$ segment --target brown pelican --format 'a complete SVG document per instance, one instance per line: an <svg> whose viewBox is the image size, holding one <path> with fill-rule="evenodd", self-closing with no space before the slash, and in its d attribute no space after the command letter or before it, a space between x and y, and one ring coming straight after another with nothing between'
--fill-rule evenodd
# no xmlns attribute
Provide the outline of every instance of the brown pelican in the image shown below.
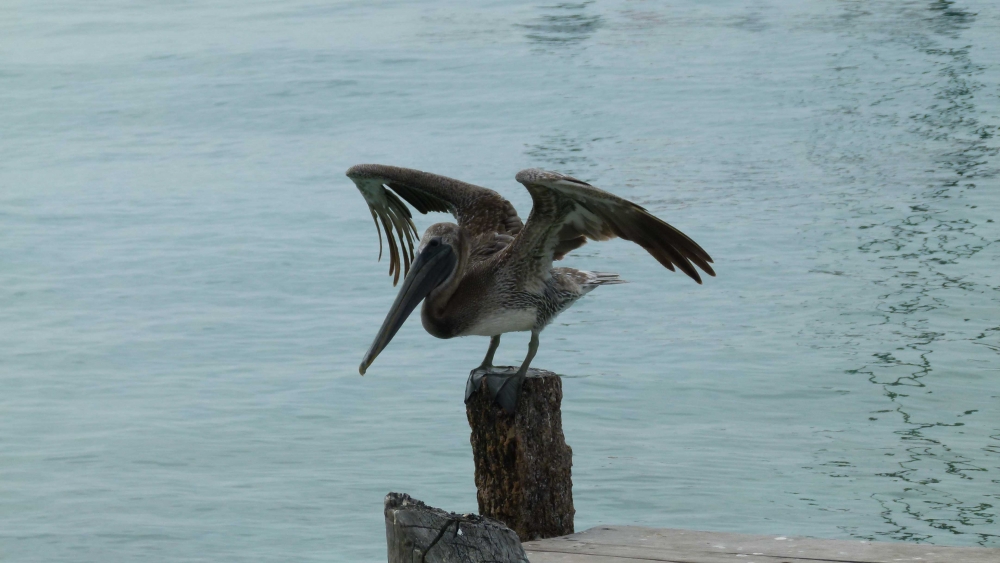
<svg viewBox="0 0 1000 563"><path fill-rule="evenodd" d="M428 333L439 338L475 335L490 337L490 345L481 366L472 372L465 399L475 389L473 375L489 372L503 332L531 331L528 353L515 375L497 380L486 378L494 398L509 414L515 411L519 390L538 347L540 332L560 313L597 286L624 283L617 274L553 267L553 262L585 244L587 239L602 241L617 237L637 243L672 272L677 267L700 284L702 280L694 266L713 276L710 256L693 240L638 205L569 176L538 169L520 170L515 179L528 189L534 205L525 224L509 202L493 190L422 171L384 165L364 164L351 167L345 174L357 185L369 206L379 234L381 260L383 228L390 257L389 272L396 284L405 270L403 284L359 369L362 376L418 304L423 301L421 320ZM414 241L418 234L404 200L420 212L450 212L459 223L438 223L427 228L414 253Z"/></svg>

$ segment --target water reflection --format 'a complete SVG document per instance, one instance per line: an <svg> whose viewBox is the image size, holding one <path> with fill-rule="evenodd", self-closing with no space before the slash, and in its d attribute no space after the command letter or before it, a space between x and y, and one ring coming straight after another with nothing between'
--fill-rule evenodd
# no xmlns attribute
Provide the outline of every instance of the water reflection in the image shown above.
<svg viewBox="0 0 1000 563"><path fill-rule="evenodd" d="M957 39L959 32L968 28L975 20L976 14L972 13L960 8L954 8L955 1L945 0L940 0L936 2L932 2L929 8L931 15L926 19L929 26L937 33L948 35Z"/></svg>
<svg viewBox="0 0 1000 563"><path fill-rule="evenodd" d="M587 8L593 2L565 3L543 7L544 13L529 23L518 25L526 30L526 37L532 42L548 46L561 46L578 44L589 38L602 24L602 17L597 14L590 13Z"/></svg>
<svg viewBox="0 0 1000 563"><path fill-rule="evenodd" d="M596 167L596 162L589 155L593 153L590 149L593 142L602 139L595 139L587 141L566 134L544 135L537 144L526 145L525 154L538 166L551 168L567 174L585 175L583 171Z"/></svg>
<svg viewBox="0 0 1000 563"><path fill-rule="evenodd" d="M864 365L848 370L848 375L863 376L881 389L887 406L871 411L869 421L890 425L899 445L883 455L890 462L876 475L889 483L871 497L879 503L886 530L862 537L887 536L896 540L927 541L942 531L977 535L981 544L993 542L1000 534L988 527L1000 514L995 506L971 496L955 494L969 483L997 483L997 433L985 438L991 442L979 448L961 442L964 432L944 429L962 427L979 409L946 412L942 404L963 405L961 400L945 403L935 397L948 394L951 378L978 374L961 368L958 358L996 365L998 327L976 330L966 322L989 322L968 312L984 306L995 310L1000 303L996 289L971 261L996 240L996 231L975 209L984 180L996 178L998 149L992 141L996 127L981 123L975 97L986 88L976 77L985 69L970 58L970 47L961 34L975 24L977 15L941 0L924 7L893 9L877 16L854 5L846 6L840 32L849 37L879 25L889 38L884 48L903 60L915 58L938 69L936 76L916 77L901 71L898 64L874 63L850 49L836 57L835 72L850 71L850 78L839 77L835 83L856 103L827 122L856 134L874 121L911 139L908 151L926 150L933 168L926 170L873 170L868 155L846 146L835 147L844 154L835 173L859 188L852 218L860 220L858 249L881 274L870 281L880 288L871 326L878 339L869 345L880 346ZM873 208L872 200L884 204L886 199L899 201L898 213L886 215L885 207ZM992 358L970 349L972 343L993 353ZM829 477L843 477L840 467L825 471ZM870 217L890 216L886 221L871 223ZM879 138L879 146L896 139ZM860 61L860 69L847 63ZM878 107L873 114L864 106Z"/></svg>

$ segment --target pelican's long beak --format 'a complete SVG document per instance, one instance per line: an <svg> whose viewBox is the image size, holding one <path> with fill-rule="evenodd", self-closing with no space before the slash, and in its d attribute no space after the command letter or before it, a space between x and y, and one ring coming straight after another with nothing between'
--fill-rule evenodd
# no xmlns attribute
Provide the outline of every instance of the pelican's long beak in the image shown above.
<svg viewBox="0 0 1000 563"><path fill-rule="evenodd" d="M453 271L457 262L456 254L448 244L432 243L425 246L416 257L409 272L406 276L396 298L371 346L360 365L359 370L362 376L381 351L385 348L416 306L435 288L443 282Z"/></svg>

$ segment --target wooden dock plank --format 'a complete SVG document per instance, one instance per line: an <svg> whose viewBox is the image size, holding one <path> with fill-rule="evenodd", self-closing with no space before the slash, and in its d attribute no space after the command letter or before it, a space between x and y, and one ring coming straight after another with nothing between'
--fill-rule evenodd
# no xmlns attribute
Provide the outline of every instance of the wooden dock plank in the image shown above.
<svg viewBox="0 0 1000 563"><path fill-rule="evenodd" d="M894 563L917 560L922 563L1000 563L1000 548L947 547L921 544L797 538L773 535L769 536L625 526L601 526L571 535L523 543L523 547L532 563L646 563L650 562L681 563Z"/></svg>

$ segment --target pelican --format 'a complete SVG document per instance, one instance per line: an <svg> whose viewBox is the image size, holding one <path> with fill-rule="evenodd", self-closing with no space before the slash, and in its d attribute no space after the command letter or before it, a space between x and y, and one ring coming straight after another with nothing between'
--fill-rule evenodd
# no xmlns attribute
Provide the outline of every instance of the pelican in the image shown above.
<svg viewBox="0 0 1000 563"><path fill-rule="evenodd" d="M389 253L389 273L395 286L404 273L401 289L358 369L362 375L391 340L417 305L422 301L421 322L428 333L441 339L472 335L490 337L490 343L482 365L471 373L465 400L474 389L474 375L489 372L503 333L531 331L527 354L516 373L496 383L486 378L494 401L512 415L516 408L519 391L538 348L540 332L559 314L597 286L625 283L618 274L553 267L553 263L589 240L602 241L617 237L637 243L671 272L678 268L701 285L697 268L714 277L711 257L695 241L640 206L567 175L533 168L518 172L515 179L528 189L533 205L527 222L523 222L510 202L493 190L419 170L376 164L359 164L346 171L367 202L378 231L381 260L383 230ZM418 233L404 200L419 212L450 212L458 222L431 224L414 248Z"/></svg>

